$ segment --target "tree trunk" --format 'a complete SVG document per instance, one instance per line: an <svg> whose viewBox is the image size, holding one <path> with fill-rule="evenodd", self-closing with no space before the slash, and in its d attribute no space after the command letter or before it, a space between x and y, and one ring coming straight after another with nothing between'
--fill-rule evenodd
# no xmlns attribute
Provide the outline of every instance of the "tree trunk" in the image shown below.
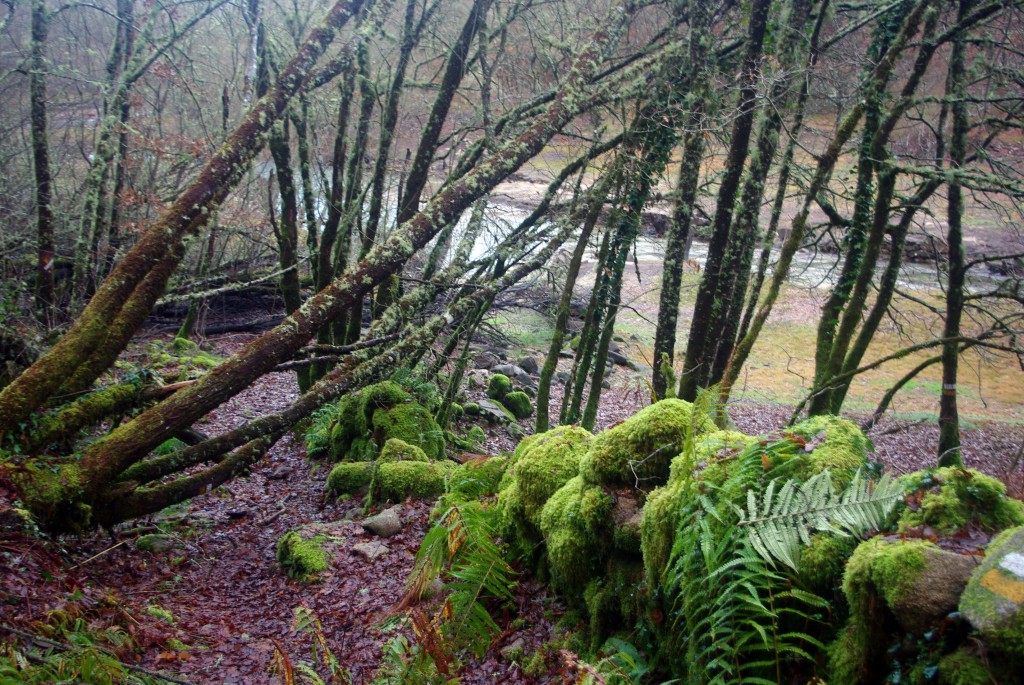
<svg viewBox="0 0 1024 685"><path fill-rule="evenodd" d="M733 210L744 163L746 159L755 110L757 82L770 0L753 0L750 12L746 52L744 58L737 114L733 128L723 177L719 190L711 240L703 277L697 295L678 396L689 401L695 400L698 388L704 385L709 377L712 360L708 353L713 344L707 335L710 326L720 314L724 303L715 301L719 281L725 276L720 271L729 236Z"/></svg>
<svg viewBox="0 0 1024 685"><path fill-rule="evenodd" d="M36 197L37 262L36 267L36 311L41 320L47 323L52 322L54 311L55 228L52 206L52 182L48 144L46 97L46 81L47 71L45 51L48 38L49 15L46 10L45 0L33 0L31 12L31 58L29 91L30 97L31 134Z"/></svg>

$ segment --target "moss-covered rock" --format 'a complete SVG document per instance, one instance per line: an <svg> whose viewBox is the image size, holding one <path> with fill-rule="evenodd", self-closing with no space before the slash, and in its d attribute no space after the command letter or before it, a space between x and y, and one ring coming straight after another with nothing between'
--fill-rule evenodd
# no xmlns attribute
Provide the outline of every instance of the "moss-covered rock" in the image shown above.
<svg viewBox="0 0 1024 685"><path fill-rule="evenodd" d="M1024 503L1006 496L1004 483L974 470L955 468L935 468L909 474L901 479L906 488L908 505L899 514L898 527L903 531L912 528L930 527L936 532L947 536L975 525L986 532L996 532L1013 526L1024 525Z"/></svg>
<svg viewBox="0 0 1024 685"><path fill-rule="evenodd" d="M1008 684L1010 681L1002 677L998 678L990 671L985 659L962 648L941 658L938 664L937 681L939 685L990 685L994 683ZM1014 682L1020 682L1018 677Z"/></svg>
<svg viewBox="0 0 1024 685"><path fill-rule="evenodd" d="M374 441L381 446L391 439L398 439L421 448L431 460L444 457L444 433L426 408L414 402L404 404L396 405L388 409L379 409L374 412L372 422Z"/></svg>
<svg viewBox="0 0 1024 685"><path fill-rule="evenodd" d="M416 445L412 445L398 438L391 438L385 442L377 459L377 464L405 461L415 461L426 462L430 460L425 451Z"/></svg>
<svg viewBox="0 0 1024 685"><path fill-rule="evenodd" d="M412 397L397 383L393 381L384 381L373 385L368 386L360 391L360 406L367 426L373 426L373 416L378 409L386 409L411 401Z"/></svg>
<svg viewBox="0 0 1024 685"><path fill-rule="evenodd" d="M346 494L353 494L367 489L371 481L374 468L371 462L342 462L335 465L328 476L325 488L327 494L336 496Z"/></svg>
<svg viewBox="0 0 1024 685"><path fill-rule="evenodd" d="M860 544L845 567L843 591L850 608L850 621L830 651L831 681L853 684L881 682L888 671L886 654L890 645L906 633L922 635L938 625L942 618L954 610L974 562L970 557L945 551L928 541L892 539L877 537Z"/></svg>
<svg viewBox="0 0 1024 685"><path fill-rule="evenodd" d="M472 426L466 434L466 440L477 449L481 449L486 442L487 438L486 432L479 426Z"/></svg>
<svg viewBox="0 0 1024 685"><path fill-rule="evenodd" d="M306 539L299 530L293 530L284 534L278 541L276 553L278 562L288 573L291 577L302 580L309 580L313 575L327 570L328 566L327 552L324 547L326 538L320 534Z"/></svg>
<svg viewBox="0 0 1024 685"><path fill-rule="evenodd" d="M533 406L529 397L525 392L519 391L513 391L506 395L501 399L501 403L514 415L516 419L524 419L533 414Z"/></svg>
<svg viewBox="0 0 1024 685"><path fill-rule="evenodd" d="M545 541L549 564L555 584L566 593L577 596L602 566L611 542L612 528L611 519L612 499L601 487L587 484L581 475L570 480L549 499L542 509L540 523L541 532Z"/></svg>
<svg viewBox="0 0 1024 685"><path fill-rule="evenodd" d="M385 501L400 502L409 497L429 499L436 497L445 491L445 480L449 469L444 462L400 461L379 464L374 475L371 488L374 501L381 502Z"/></svg>
<svg viewBox="0 0 1024 685"><path fill-rule="evenodd" d="M467 402L463 407L464 411L467 416L475 417L481 415L481 409L479 404L474 402Z"/></svg>
<svg viewBox="0 0 1024 685"><path fill-rule="evenodd" d="M1018 664L1024 664L1024 527L1016 527L1005 531L991 541L987 549L985 561L975 570L960 600L960 610L980 634L988 646L1009 660Z"/></svg>
<svg viewBox="0 0 1024 685"><path fill-rule="evenodd" d="M486 393L488 397L494 400L500 401L504 399L506 395L512 391L512 384L510 379L504 374L497 373L490 376L487 383Z"/></svg>
<svg viewBox="0 0 1024 685"><path fill-rule="evenodd" d="M670 462L682 449L688 430L694 430L697 435L716 431L714 424L707 416L694 416L693 405L683 400L666 399L645 408L632 417L598 435L588 453L581 462L580 472L585 481L590 484L633 485L639 480L640 488L651 489L668 481Z"/></svg>
<svg viewBox="0 0 1024 685"><path fill-rule="evenodd" d="M867 456L872 447L870 442L859 427L849 420L834 416L814 416L791 427L786 433L805 441L798 459L791 461L794 476L804 479L828 469L837 488L844 487L858 470L868 464ZM787 475L777 471L776 476Z"/></svg>
<svg viewBox="0 0 1024 685"><path fill-rule="evenodd" d="M498 502L501 532L504 538L524 556L529 556L531 550L540 542L540 518L543 507L555 492L578 474L579 463L594 438L587 430L574 426L559 426L553 430L529 436L521 441L511 459L511 465L506 482L502 484Z"/></svg>

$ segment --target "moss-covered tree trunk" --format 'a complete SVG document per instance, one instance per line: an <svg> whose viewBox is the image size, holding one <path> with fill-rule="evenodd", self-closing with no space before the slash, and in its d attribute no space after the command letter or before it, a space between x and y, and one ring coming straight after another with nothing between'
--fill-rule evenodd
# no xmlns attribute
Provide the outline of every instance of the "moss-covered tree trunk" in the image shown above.
<svg viewBox="0 0 1024 685"><path fill-rule="evenodd" d="M956 176L966 161L967 137L970 125L967 108L966 38L960 35L954 41L949 66L947 92L952 100L950 108L952 124L949 149L951 175L948 185L947 242L948 248L948 277L944 331L945 344L942 349L942 391L940 399L938 461L939 466L962 466L957 398L959 346L955 340L960 334L966 272L963 244L962 220L964 208L962 185ZM959 0L958 17L961 21L972 8L974 0Z"/></svg>
<svg viewBox="0 0 1024 685"><path fill-rule="evenodd" d="M0 435L13 430L83 368L88 368L73 385L85 388L111 365L148 314L183 256L183 238L199 230L237 182L258 151L261 139L283 111L288 101L302 86L306 75L333 40L336 30L346 23L360 0L338 0L322 25L314 29L296 56L281 73L274 87L248 114L243 122L206 164L196 180L122 258L65 335L40 359L0 392Z"/></svg>
<svg viewBox="0 0 1024 685"><path fill-rule="evenodd" d="M706 384L713 360L709 353L713 345L707 334L709 325L727 304L716 298L723 275L721 268L729 238L735 202L748 149L755 114L757 87L763 44L771 2L767 0L753 0L750 11L746 47L741 75L740 93L723 176L719 190L704 275L698 290L681 378L678 396L691 401L695 399L698 388Z"/></svg>
<svg viewBox="0 0 1024 685"><path fill-rule="evenodd" d="M48 69L46 63L46 50L50 17L45 6L45 0L33 0L31 8L31 36L29 86L30 108L30 127L35 185L36 211L36 288L35 297L37 314L45 322L51 322L54 307L55 233L55 221L52 208L52 181L48 140L46 98L46 80Z"/></svg>

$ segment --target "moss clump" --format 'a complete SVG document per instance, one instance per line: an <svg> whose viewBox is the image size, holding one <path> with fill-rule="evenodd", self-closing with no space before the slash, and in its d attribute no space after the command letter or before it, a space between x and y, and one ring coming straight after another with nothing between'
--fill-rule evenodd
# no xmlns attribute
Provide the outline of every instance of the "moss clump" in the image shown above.
<svg viewBox="0 0 1024 685"><path fill-rule="evenodd" d="M570 480L551 497L541 511L540 526L546 545L549 564L555 584L569 595L578 595L601 567L611 538L611 522L612 500L600 487L587 484L581 475Z"/></svg>
<svg viewBox="0 0 1024 685"><path fill-rule="evenodd" d="M641 488L651 488L665 483L668 478L670 461L681 451L688 431L693 430L697 435L716 431L714 424L707 416L694 416L693 405L683 400L666 399L649 406L630 418L598 435L588 453L581 462L580 472L586 482L593 484L624 485L635 485L639 478Z"/></svg>
<svg viewBox="0 0 1024 685"><path fill-rule="evenodd" d="M481 413L481 409L479 404L474 402L467 402L463 407L464 411L467 416L479 416Z"/></svg>
<svg viewBox="0 0 1024 685"><path fill-rule="evenodd" d="M399 384L393 381L383 381L383 382L368 386L360 392L360 402L363 415L367 426L372 425L375 412L379 409L386 409L410 401L412 397Z"/></svg>
<svg viewBox="0 0 1024 685"><path fill-rule="evenodd" d="M466 440L476 448L478 449L486 443L487 437L486 432L479 426L472 426L467 433Z"/></svg>
<svg viewBox="0 0 1024 685"><path fill-rule="evenodd" d="M314 417L314 422L306 436L307 451L313 457L324 451L324 443L329 457L334 460L346 459L355 460L355 451L363 459L363 449L353 450L353 443L360 438L364 438L367 432L367 424L362 411L360 395L356 394L343 396L335 406L335 411L325 410ZM328 435L326 442L320 436L325 430Z"/></svg>
<svg viewBox="0 0 1024 685"><path fill-rule="evenodd" d="M448 472L446 465L442 463L411 461L402 461L378 464L371 488L375 501L381 502L385 501L400 502L409 497L424 498L433 498L445 492L445 478Z"/></svg>
<svg viewBox="0 0 1024 685"><path fill-rule="evenodd" d="M845 566L860 542L857 538L824 533L811 535L810 544L803 547L798 560L798 575L807 588L821 595L827 595L842 582Z"/></svg>
<svg viewBox="0 0 1024 685"><path fill-rule="evenodd" d="M624 627L636 625L643 613L648 599L643 589L643 567L639 560L612 558L603 577L590 581L584 589L583 598L589 618L589 634L591 651L596 651L607 638Z"/></svg>
<svg viewBox="0 0 1024 685"><path fill-rule="evenodd" d="M587 430L573 426L560 426L550 431L530 436L521 441L511 459L512 465L507 482L502 485L498 504L501 530L504 537L521 553L527 556L540 540L540 518L542 509L555 492L578 474L579 463L594 438Z"/></svg>
<svg viewBox="0 0 1024 685"><path fill-rule="evenodd" d="M505 374L494 374L489 377L486 390L487 396L493 400L500 401L504 399L512 390L512 384L510 379Z"/></svg>
<svg viewBox="0 0 1024 685"><path fill-rule="evenodd" d="M982 658L964 649L960 649L943 657L938 663L938 685L987 685L998 682L1010 682L1000 679L996 679L986 666Z"/></svg>
<svg viewBox="0 0 1024 685"><path fill-rule="evenodd" d="M29 460L22 469L10 472L10 477L14 484L26 509L31 513L33 519L54 530L74 532L85 530L91 523L92 507L78 501L81 491L81 473L77 464L63 464L55 471L35 460Z"/></svg>
<svg viewBox="0 0 1024 685"><path fill-rule="evenodd" d="M277 546L277 560L293 579L308 580L315 574L326 571L328 567L327 554L324 548L325 537L319 535L307 540L303 538L299 531L295 530L286 533L279 540Z"/></svg>
<svg viewBox="0 0 1024 685"><path fill-rule="evenodd" d="M177 353L189 353L198 352L199 348L198 344L184 337L175 337L170 346L171 350Z"/></svg>
<svg viewBox="0 0 1024 685"><path fill-rule="evenodd" d="M377 464L407 461L414 461L425 462L430 461L424 450L417 446L408 443L398 438L391 438L385 442L377 459Z"/></svg>
<svg viewBox="0 0 1024 685"><path fill-rule="evenodd" d="M909 474L901 479L906 488L909 505L899 514L898 525L900 530L927 526L944 535L952 535L972 525L977 526L988 532L996 532L1012 526L1024 525L1024 503L1006 496L1004 483L974 470L945 467L926 470Z"/></svg>
<svg viewBox="0 0 1024 685"><path fill-rule="evenodd" d="M859 427L849 420L833 416L814 416L794 425L786 433L806 441L799 460L791 460L793 471L792 476L805 479L827 469L831 472L833 482L837 488L843 487L850 481L857 470L867 465L867 454L873 447ZM785 477L786 474L777 472L776 475Z"/></svg>
<svg viewBox="0 0 1024 685"><path fill-rule="evenodd" d="M397 438L409 444L419 446L431 460L443 459L445 445L443 432L428 410L418 403L409 403L394 406L389 409L376 411L373 415L373 436L378 445L383 446L388 440Z"/></svg>
<svg viewBox="0 0 1024 685"><path fill-rule="evenodd" d="M529 397L525 392L519 391L509 392L500 402L514 415L516 419L524 419L533 414L533 406Z"/></svg>
<svg viewBox="0 0 1024 685"><path fill-rule="evenodd" d="M334 466L328 476L325 489L328 495L339 495L356 493L367 488L371 481L373 473L373 464L368 462L341 462Z"/></svg>

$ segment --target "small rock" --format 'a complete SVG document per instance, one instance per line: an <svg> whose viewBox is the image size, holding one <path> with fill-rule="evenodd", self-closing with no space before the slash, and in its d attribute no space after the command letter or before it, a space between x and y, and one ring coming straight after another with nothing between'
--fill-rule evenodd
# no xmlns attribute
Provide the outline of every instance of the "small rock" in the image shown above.
<svg viewBox="0 0 1024 685"><path fill-rule="evenodd" d="M148 534L139 537L135 542L135 546L140 550L156 553L162 553L172 550L181 546L181 543L173 536L161 534Z"/></svg>
<svg viewBox="0 0 1024 685"><path fill-rule="evenodd" d="M523 392L531 399L535 399L537 395L536 389L532 386L523 386Z"/></svg>
<svg viewBox="0 0 1024 685"><path fill-rule="evenodd" d="M522 657L524 653L527 643L523 637L519 637L500 650L500 655L507 661L513 661Z"/></svg>
<svg viewBox="0 0 1024 685"><path fill-rule="evenodd" d="M354 544L351 551L364 557L370 561L374 561L378 558L386 554L389 550L388 546L378 540L374 540L369 542Z"/></svg>
<svg viewBox="0 0 1024 685"><path fill-rule="evenodd" d="M518 366L510 364L499 364L491 368L491 372L495 374L502 374L510 377L510 378L514 376L517 370L521 371Z"/></svg>
<svg viewBox="0 0 1024 685"><path fill-rule="evenodd" d="M503 424L514 420L514 416L499 403L489 399L484 399L479 402L479 407L482 415L486 418L489 423L494 423Z"/></svg>
<svg viewBox="0 0 1024 685"><path fill-rule="evenodd" d="M396 534L402 530L402 524L399 514L401 507L396 505L364 520L361 524L363 528L369 532L382 537L389 537Z"/></svg>
<svg viewBox="0 0 1024 685"><path fill-rule="evenodd" d="M608 379L604 379L603 381L602 379L601 387L604 389L611 389L611 384L609 380Z"/></svg>
<svg viewBox="0 0 1024 685"><path fill-rule="evenodd" d="M517 360L517 365L529 374L536 375L539 371L539 364L537 359L533 356L524 356Z"/></svg>
<svg viewBox="0 0 1024 685"><path fill-rule="evenodd" d="M560 371L555 374L555 378L560 382L564 384L570 380L571 374L567 371Z"/></svg>
<svg viewBox="0 0 1024 685"><path fill-rule="evenodd" d="M269 480L285 480L292 472L291 468L284 466L279 466L268 474L266 477Z"/></svg>
<svg viewBox="0 0 1024 685"><path fill-rule="evenodd" d="M240 519L245 518L251 515L252 511L245 509L236 509L234 510L230 510L226 513L229 519Z"/></svg>
<svg viewBox="0 0 1024 685"><path fill-rule="evenodd" d="M477 354L474 358L473 363L475 368L488 370L501 363L501 360L494 354L488 351L484 351Z"/></svg>

